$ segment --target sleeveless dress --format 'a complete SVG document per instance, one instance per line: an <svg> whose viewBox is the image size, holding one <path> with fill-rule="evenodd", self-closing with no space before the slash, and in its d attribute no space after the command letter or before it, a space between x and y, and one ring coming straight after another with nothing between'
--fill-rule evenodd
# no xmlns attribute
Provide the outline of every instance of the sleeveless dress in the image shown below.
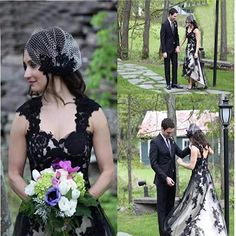
<svg viewBox="0 0 236 236"><path fill-rule="evenodd" d="M196 49L196 37L194 32L195 28L190 32L188 32L188 28L186 28L186 32L187 44L185 52L185 55L183 67L183 76L191 77L196 83L195 82L195 86L201 88L205 88L207 87L207 83L205 74L203 69L200 64L199 55L197 59L194 58L194 54Z"/></svg>
<svg viewBox="0 0 236 236"><path fill-rule="evenodd" d="M182 197L179 201L177 205L173 208L167 217L165 221L165 230L172 236L226 236L227 234L226 226L221 207L216 194L212 178L208 168L208 158L203 158L203 151L201 147L198 147L201 153L201 157L197 159L196 165L192 172L192 174L188 185Z"/></svg>
<svg viewBox="0 0 236 236"><path fill-rule="evenodd" d="M75 98L76 109L75 120L77 129L59 140L55 139L52 133L48 133L40 130L40 121L39 116L42 105L42 97L35 97L25 103L16 110L21 114L19 115L24 115L29 122L29 127L26 134L27 152L27 157L29 160L30 170L36 169L40 171L51 166L52 161L56 159L63 160L71 160L71 167L80 166L80 170L83 174L86 185L86 189L90 189L90 185L88 177L88 169L90 161L91 150L93 144L92 140L93 134L85 129L89 126L88 120L93 111L97 111L100 106L92 100L86 97L79 97ZM77 229L73 232L69 232L70 235L97 236L110 236L115 235L111 226L111 225L106 217L104 212L100 205L97 207L91 207L91 212L92 218L84 217L79 219L82 223L80 228ZM46 235L41 227L35 227L35 224L26 216L21 213L19 213L16 219L14 232L13 236L25 236Z"/></svg>

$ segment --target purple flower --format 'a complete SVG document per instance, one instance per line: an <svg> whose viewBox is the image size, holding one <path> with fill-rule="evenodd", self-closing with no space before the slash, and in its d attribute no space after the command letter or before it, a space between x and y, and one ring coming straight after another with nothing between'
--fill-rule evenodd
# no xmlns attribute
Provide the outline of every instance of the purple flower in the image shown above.
<svg viewBox="0 0 236 236"><path fill-rule="evenodd" d="M60 160L59 159L55 159L54 162L53 160L51 165L55 172L56 169L60 169L61 168L59 164L60 162Z"/></svg>
<svg viewBox="0 0 236 236"><path fill-rule="evenodd" d="M72 168L71 165L71 161L60 161L59 163L60 167L69 172L70 173L77 172L80 168L81 167L76 167Z"/></svg>
<svg viewBox="0 0 236 236"><path fill-rule="evenodd" d="M58 186L60 182L61 181L57 178L53 177L52 180L53 187L54 186Z"/></svg>
<svg viewBox="0 0 236 236"><path fill-rule="evenodd" d="M53 206L55 206L57 204L61 197L61 194L58 188L53 186L54 187L49 188L47 192L45 197L45 201L48 205Z"/></svg>

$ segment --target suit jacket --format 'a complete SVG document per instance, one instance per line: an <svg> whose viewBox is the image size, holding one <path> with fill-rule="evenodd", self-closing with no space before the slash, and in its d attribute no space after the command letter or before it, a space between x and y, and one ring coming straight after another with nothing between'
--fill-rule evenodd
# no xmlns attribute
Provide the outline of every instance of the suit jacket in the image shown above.
<svg viewBox="0 0 236 236"><path fill-rule="evenodd" d="M174 32L172 32L172 31L169 20L168 19L162 24L160 33L161 45L161 49L162 53L167 52L167 53L171 53L175 51L176 47L179 46L179 38L178 29L178 25L176 21L174 23Z"/></svg>
<svg viewBox="0 0 236 236"><path fill-rule="evenodd" d="M158 136L151 140L150 147L149 156L152 169L156 172L155 173L154 184L158 185L161 183L166 183L166 177L169 177L176 181L176 172L175 155L176 155L182 158L190 154L190 148L188 147L186 148L182 151L172 139L171 139L170 143L171 147L171 154L161 134L158 135Z"/></svg>

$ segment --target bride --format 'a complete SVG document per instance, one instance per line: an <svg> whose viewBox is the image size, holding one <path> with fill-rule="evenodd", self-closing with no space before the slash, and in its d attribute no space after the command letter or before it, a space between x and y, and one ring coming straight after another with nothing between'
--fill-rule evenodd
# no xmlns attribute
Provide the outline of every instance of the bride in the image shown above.
<svg viewBox="0 0 236 236"><path fill-rule="evenodd" d="M191 152L190 163L185 163L180 157L177 161L178 164L193 171L188 185L182 197L177 205L172 210L167 217L165 223L165 229L171 236L212 236L214 235L227 236L227 231L221 207L216 195L215 189L212 178L208 168L208 156L214 153L205 137L204 134L196 124L191 124L187 131L187 135L191 143Z"/></svg>

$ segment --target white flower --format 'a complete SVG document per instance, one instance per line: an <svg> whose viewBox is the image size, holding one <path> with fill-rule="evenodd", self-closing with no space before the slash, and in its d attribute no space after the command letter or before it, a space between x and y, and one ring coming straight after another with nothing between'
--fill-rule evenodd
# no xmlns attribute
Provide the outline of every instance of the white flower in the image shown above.
<svg viewBox="0 0 236 236"><path fill-rule="evenodd" d="M78 199L80 195L80 191L76 189L73 189L72 192L72 199L76 200L77 199Z"/></svg>
<svg viewBox="0 0 236 236"><path fill-rule="evenodd" d="M41 175L38 170L34 169L32 172L32 173L33 178L36 182L40 176L41 178Z"/></svg>
<svg viewBox="0 0 236 236"><path fill-rule="evenodd" d="M77 201L72 199L72 200L69 201L69 205L68 210L65 211L65 216L69 217L73 216L76 211Z"/></svg>
<svg viewBox="0 0 236 236"><path fill-rule="evenodd" d="M58 204L59 207L62 212L64 212L68 210L69 210L70 204L69 200L65 197L63 196L62 196L59 201Z"/></svg>
<svg viewBox="0 0 236 236"><path fill-rule="evenodd" d="M66 215L65 216L69 217L73 216L76 211L77 201L72 199L72 200L69 201L66 197L62 196L58 203L58 205L61 211L62 212Z"/></svg>
<svg viewBox="0 0 236 236"><path fill-rule="evenodd" d="M83 173L81 172L77 172L77 174L81 175L83 178Z"/></svg>
<svg viewBox="0 0 236 236"><path fill-rule="evenodd" d="M31 196L35 194L35 188L36 182L32 180L31 179L29 186L28 184L25 188L25 193L29 196Z"/></svg>
<svg viewBox="0 0 236 236"><path fill-rule="evenodd" d="M69 185L71 189L76 189L77 187L77 185L73 179L68 179L67 182L68 186Z"/></svg>
<svg viewBox="0 0 236 236"><path fill-rule="evenodd" d="M59 185L58 187L61 194L62 195L66 195L69 190L70 190L70 186L67 181L62 181Z"/></svg>
<svg viewBox="0 0 236 236"><path fill-rule="evenodd" d="M61 175L60 180L62 181L67 180L68 172L66 170L62 169L59 169L56 171L60 172Z"/></svg>

